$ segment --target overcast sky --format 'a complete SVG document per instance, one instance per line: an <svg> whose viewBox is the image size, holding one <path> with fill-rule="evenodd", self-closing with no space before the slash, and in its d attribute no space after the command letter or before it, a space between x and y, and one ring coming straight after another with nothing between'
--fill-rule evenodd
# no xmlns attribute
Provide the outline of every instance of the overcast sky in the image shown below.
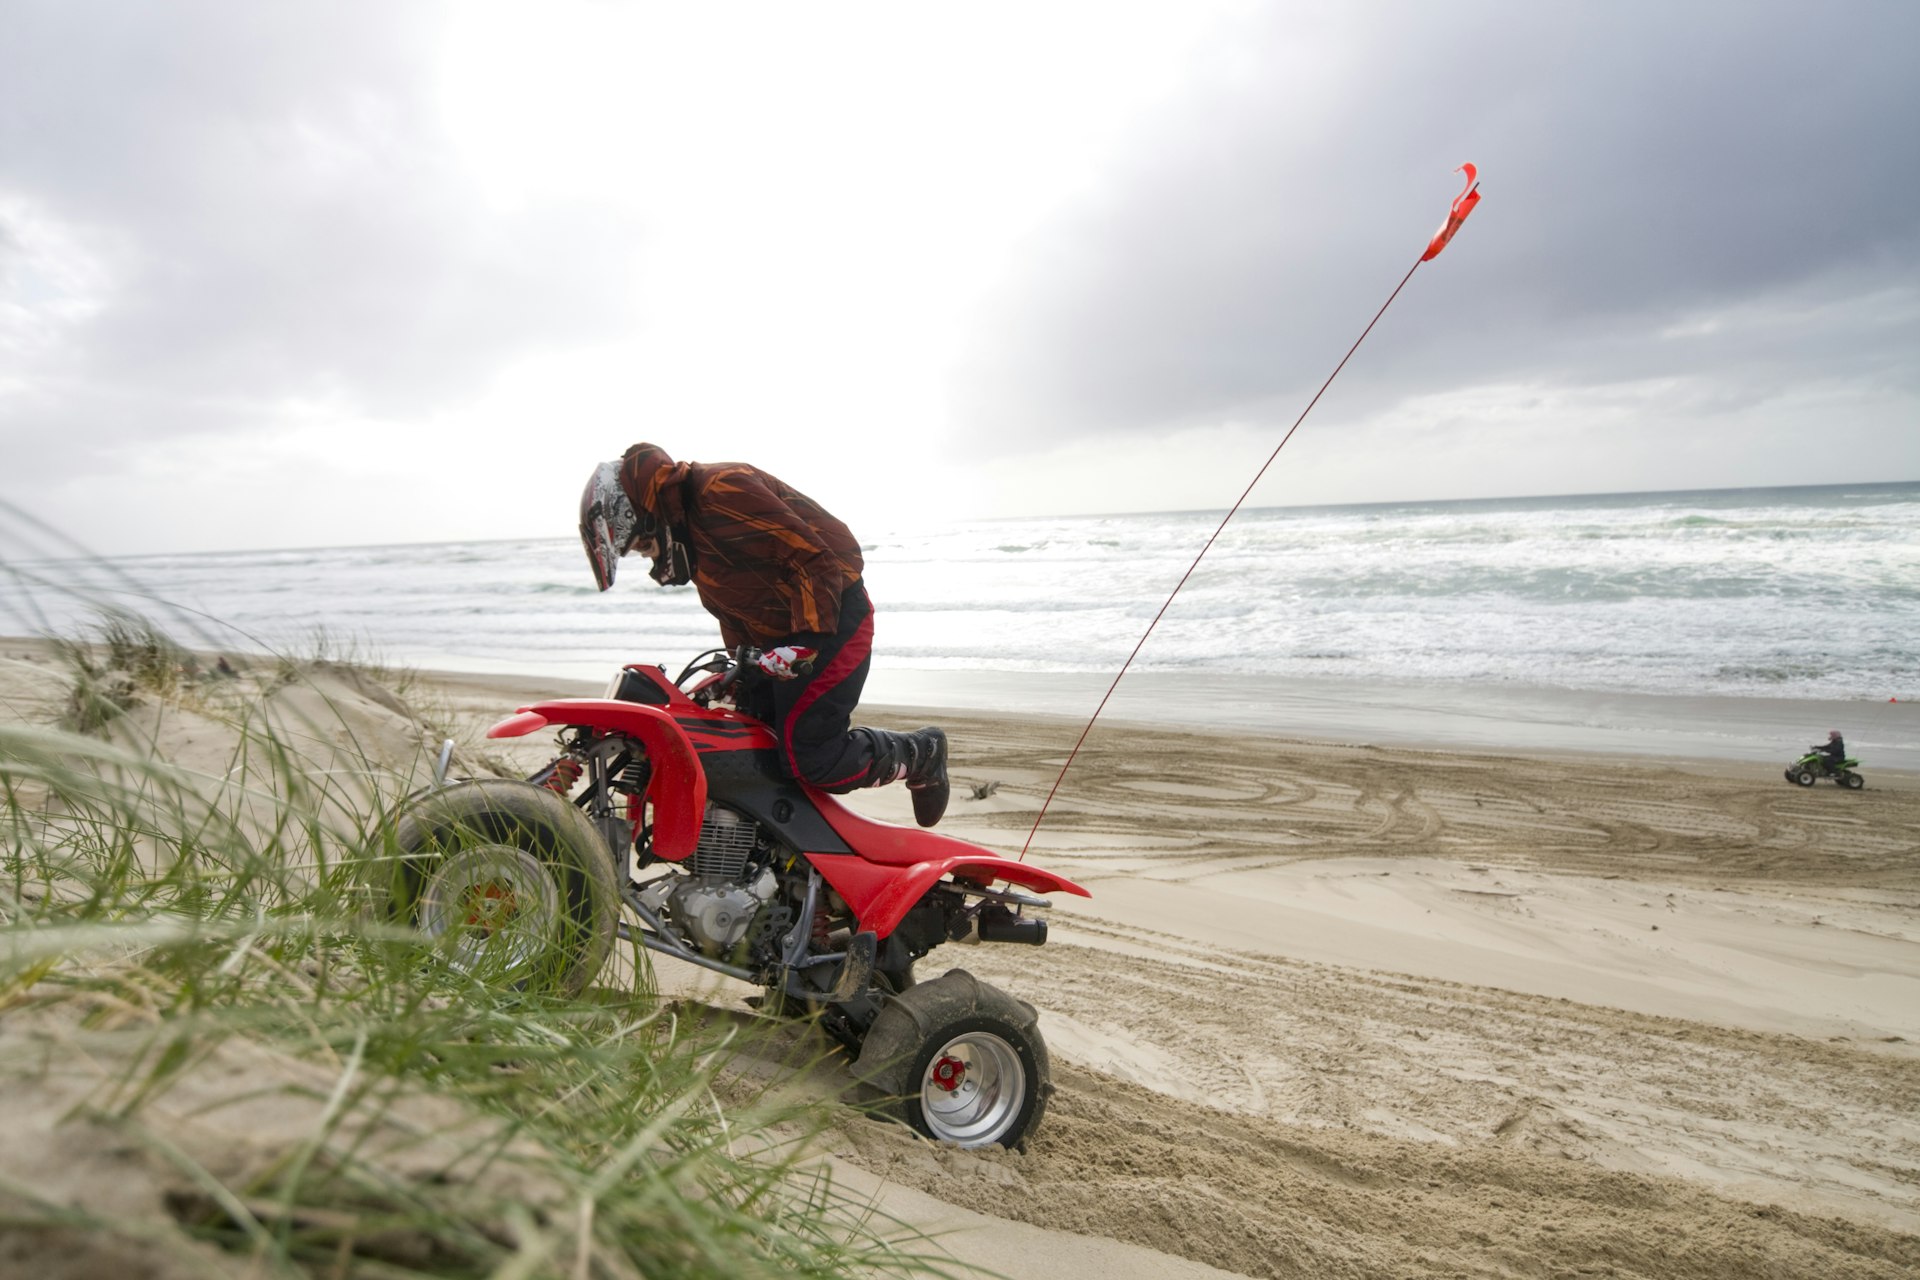
<svg viewBox="0 0 1920 1280"><path fill-rule="evenodd" d="M1448 251L1419 271L1254 495L1267 504L1920 479L1920 3L1872 3L1087 3L457 4L0 0L0 496L109 553L566 535L592 465L643 438L694 460L753 460L823 501L861 531L932 518L1226 506L1414 261L1459 189L1456 165L1479 164L1484 201Z"/></svg>

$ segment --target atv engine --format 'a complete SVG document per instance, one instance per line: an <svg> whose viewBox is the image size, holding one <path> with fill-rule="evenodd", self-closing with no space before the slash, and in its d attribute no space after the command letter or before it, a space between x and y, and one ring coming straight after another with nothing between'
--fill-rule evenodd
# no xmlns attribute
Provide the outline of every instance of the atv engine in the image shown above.
<svg viewBox="0 0 1920 1280"><path fill-rule="evenodd" d="M740 884L706 876L680 877L667 898L670 913L702 953L717 958L726 955L745 936L758 913L773 898L777 880L770 869L764 869L751 884Z"/></svg>
<svg viewBox="0 0 1920 1280"><path fill-rule="evenodd" d="M731 810L710 804L695 851L683 865L686 872L649 885L666 888L664 901L669 917L678 925L688 941L709 958L724 958L747 940L757 920L764 926L753 935L756 941L768 934L768 908L776 896L778 881L770 862L770 848L757 823Z"/></svg>

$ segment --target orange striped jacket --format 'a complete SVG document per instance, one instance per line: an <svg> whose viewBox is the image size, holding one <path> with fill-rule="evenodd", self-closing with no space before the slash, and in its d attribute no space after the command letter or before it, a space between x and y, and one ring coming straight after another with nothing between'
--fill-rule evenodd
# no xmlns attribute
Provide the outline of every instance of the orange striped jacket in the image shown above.
<svg viewBox="0 0 1920 1280"><path fill-rule="evenodd" d="M836 630L842 591L859 579L864 566L858 542L847 526L811 499L770 474L745 463L674 463L657 447L636 444L622 459L621 482L631 500L665 520L692 550L692 580L703 606L719 621L723 643L730 648L746 642L764 647L795 634L831 634Z"/></svg>

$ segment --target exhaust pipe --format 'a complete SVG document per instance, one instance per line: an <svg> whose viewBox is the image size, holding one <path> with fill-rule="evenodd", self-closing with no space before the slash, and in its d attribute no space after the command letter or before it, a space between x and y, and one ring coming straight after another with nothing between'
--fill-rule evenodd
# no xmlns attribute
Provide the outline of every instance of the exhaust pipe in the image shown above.
<svg viewBox="0 0 1920 1280"><path fill-rule="evenodd" d="M983 909L978 919L978 937L981 942L1012 943L1037 946L1045 943L1048 933L1048 923L1044 920L1017 916L1002 907L990 905Z"/></svg>

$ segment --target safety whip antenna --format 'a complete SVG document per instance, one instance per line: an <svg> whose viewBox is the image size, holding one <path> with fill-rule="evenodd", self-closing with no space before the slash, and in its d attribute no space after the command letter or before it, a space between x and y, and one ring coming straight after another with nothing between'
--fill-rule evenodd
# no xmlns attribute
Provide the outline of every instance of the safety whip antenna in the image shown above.
<svg viewBox="0 0 1920 1280"><path fill-rule="evenodd" d="M1151 621L1115 676L1074 745L1055 780L1030 829L1019 858L1023 861L1055 795L1091 730L1130 665L1211 547L1277 458L1279 454L1423 262L1433 259L1444 249L1480 200L1476 166L1467 162L1454 171L1466 175L1463 190L1451 204L1447 218L1406 273L1296 419L1211 534Z"/></svg>

